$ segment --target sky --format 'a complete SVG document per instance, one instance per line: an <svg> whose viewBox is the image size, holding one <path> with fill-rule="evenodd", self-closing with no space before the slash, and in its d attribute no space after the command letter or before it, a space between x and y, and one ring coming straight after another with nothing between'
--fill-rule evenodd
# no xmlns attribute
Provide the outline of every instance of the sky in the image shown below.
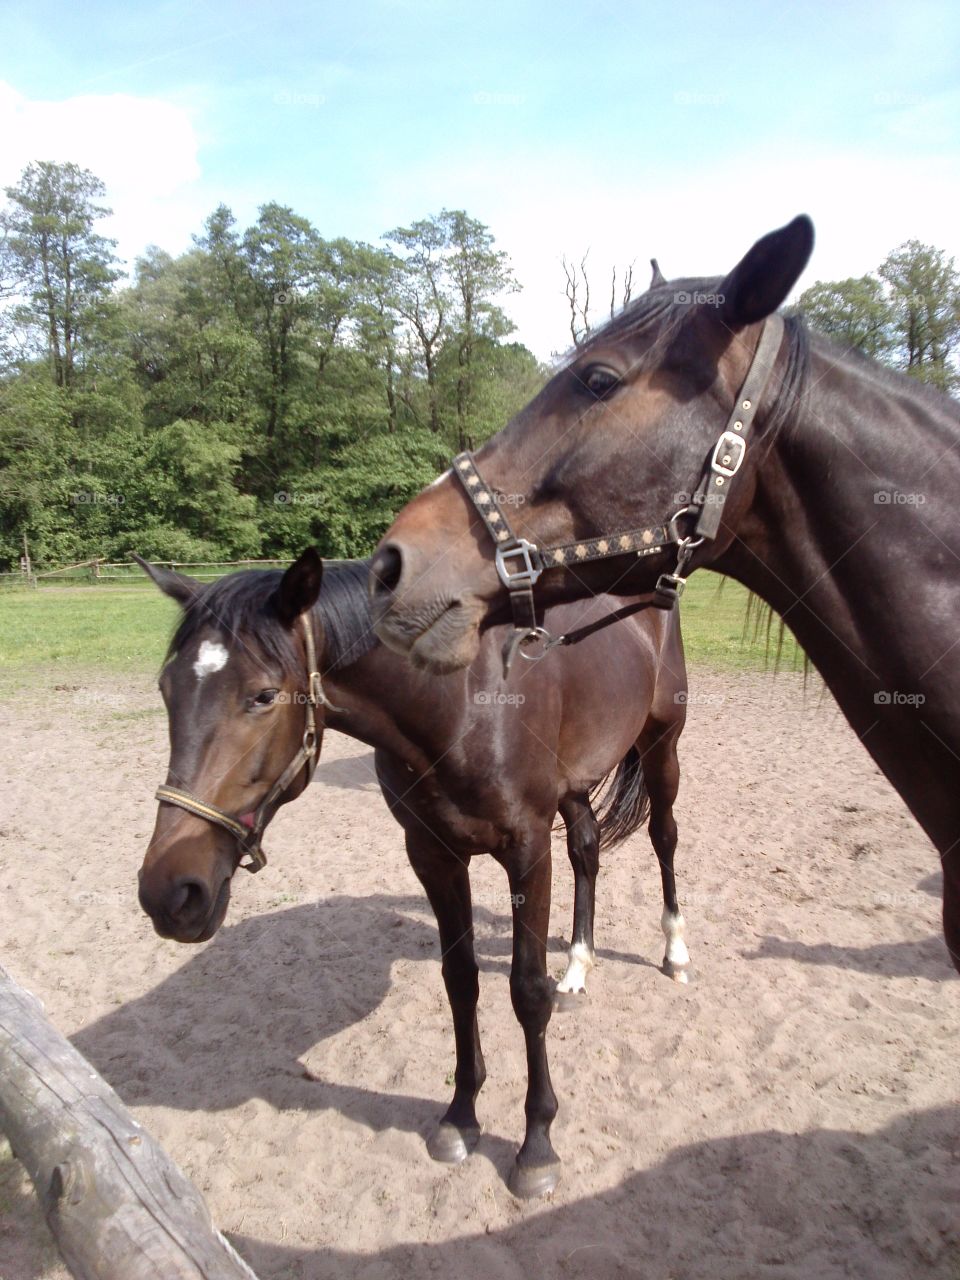
<svg viewBox="0 0 960 1280"><path fill-rule="evenodd" d="M815 220L818 245L800 285L873 271L892 248L912 237L960 255L960 5L953 3L689 1L642 4L619 0L440 3L435 0L353 0L349 3L108 2L10 4L0 1L0 186L12 184L30 159L73 160L104 179L114 214L105 228L129 263L151 243L179 253L221 201L247 226L267 200L288 204L325 234L377 242L384 232L444 208L462 208L485 223L508 254L523 290L505 301L520 338L544 359L570 345L561 257L588 257L595 297L609 293L609 269L633 262L644 287L655 255L667 277L725 274L759 236L804 211Z"/></svg>

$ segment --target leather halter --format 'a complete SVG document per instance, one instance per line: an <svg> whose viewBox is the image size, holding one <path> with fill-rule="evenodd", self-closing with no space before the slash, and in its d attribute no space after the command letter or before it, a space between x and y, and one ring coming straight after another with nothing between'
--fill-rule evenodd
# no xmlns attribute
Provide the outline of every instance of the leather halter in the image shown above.
<svg viewBox="0 0 960 1280"><path fill-rule="evenodd" d="M497 573L510 594L514 628L503 647L504 675L508 673L516 652L533 661L544 656L551 647L572 642L570 636L553 637L537 622L533 588L542 574L551 568L574 567L591 561L629 555L643 558L675 545L678 558L673 572L660 574L650 603L655 607L672 610L687 584L683 572L696 547L716 538L731 483L741 467L747 450L748 434L771 376L784 332L783 319L776 313L767 318L749 368L724 428L705 462L700 482L689 504L676 512L662 525L638 528L543 549L514 533L496 495L484 481L470 452L461 453L454 459L452 468L494 542ZM683 535L678 527L682 518L697 517L691 534ZM533 640L542 642L536 654L523 651Z"/></svg>
<svg viewBox="0 0 960 1280"><path fill-rule="evenodd" d="M187 791L166 785L160 786L154 794L159 801L174 805L225 829L235 838L240 848L241 858L248 857L248 862L239 861L238 866L254 874L266 865L266 855L261 846L262 834L269 818L268 810L293 782L300 771L306 766L308 786L317 766L317 743L316 708L322 705L330 705L324 694L318 667L314 637L309 615L305 613L301 617L304 631L308 676L305 704L305 727L301 746L286 768L273 784L254 812L249 825L209 802L204 801Z"/></svg>

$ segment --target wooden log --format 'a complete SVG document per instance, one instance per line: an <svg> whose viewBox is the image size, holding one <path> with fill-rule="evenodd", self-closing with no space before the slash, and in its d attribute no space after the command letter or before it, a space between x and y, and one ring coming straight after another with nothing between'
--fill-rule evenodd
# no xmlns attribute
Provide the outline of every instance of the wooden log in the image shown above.
<svg viewBox="0 0 960 1280"><path fill-rule="evenodd" d="M253 1272L213 1226L203 1197L152 1137L128 1113L117 1095L78 1051L46 1021L39 1001L15 982L0 965L0 1126L33 1181L49 1226L67 1266L78 1280L257 1280Z"/></svg>

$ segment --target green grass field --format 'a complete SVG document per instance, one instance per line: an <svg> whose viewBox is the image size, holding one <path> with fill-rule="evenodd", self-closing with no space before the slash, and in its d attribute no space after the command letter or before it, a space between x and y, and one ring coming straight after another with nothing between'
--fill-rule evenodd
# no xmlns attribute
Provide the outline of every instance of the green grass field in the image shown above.
<svg viewBox="0 0 960 1280"><path fill-rule="evenodd" d="M56 679L59 674L95 669L110 672L148 673L158 668L177 615L176 607L146 582L142 585L72 587L52 586L35 590L10 590L0 595L0 673L5 683ZM758 633L753 620L745 630L748 594L739 584L702 572L691 579L682 602L682 621L688 662L727 669L761 669L774 663L779 623L774 621L768 646L764 619ZM786 633L780 663L782 669L802 666L802 655L791 635Z"/></svg>

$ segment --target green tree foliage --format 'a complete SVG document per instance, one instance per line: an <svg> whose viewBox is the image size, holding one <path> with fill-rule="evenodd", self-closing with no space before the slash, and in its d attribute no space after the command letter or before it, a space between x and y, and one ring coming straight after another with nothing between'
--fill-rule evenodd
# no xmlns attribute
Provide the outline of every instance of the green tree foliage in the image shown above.
<svg viewBox="0 0 960 1280"><path fill-rule="evenodd" d="M805 291L799 299L799 306L812 326L841 344L858 348L874 358L885 359L893 348L893 311L880 280L868 275L834 282L818 282Z"/></svg>
<svg viewBox="0 0 960 1280"><path fill-rule="evenodd" d="M852 346L946 392L955 392L960 384L956 362L960 346L960 278L952 258L935 248L912 239L891 252L873 275L831 282L818 282L800 296L798 307L814 328L843 343Z"/></svg>
<svg viewBox="0 0 960 1280"><path fill-rule="evenodd" d="M367 553L400 507L447 465L450 453L499 429L541 386L545 372L526 347L505 341L513 327L499 304L516 287L509 264L486 227L462 211L445 211L389 233L383 247L323 235L286 205L266 203L252 226L242 231L225 205L215 209L188 251L176 257L153 247L141 257L123 287L112 243L95 230L105 213L102 183L74 165L29 165L0 216L0 569L16 563L26 533L36 564L49 565L98 556L121 558L135 550L162 560L290 556L311 540L332 557Z"/></svg>

